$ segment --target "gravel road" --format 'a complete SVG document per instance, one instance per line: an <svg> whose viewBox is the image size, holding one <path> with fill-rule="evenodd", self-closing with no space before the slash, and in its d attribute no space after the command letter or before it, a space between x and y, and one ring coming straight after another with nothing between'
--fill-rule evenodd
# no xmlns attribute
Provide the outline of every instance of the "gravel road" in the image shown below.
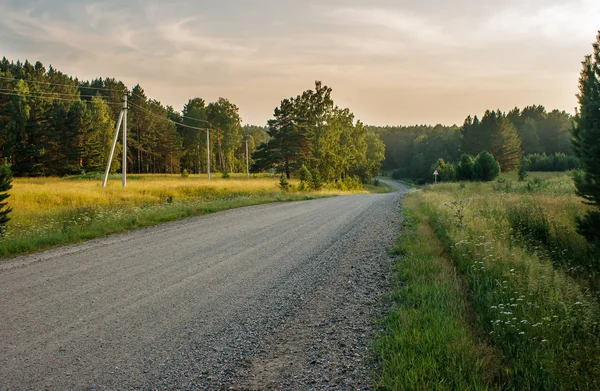
<svg viewBox="0 0 600 391"><path fill-rule="evenodd" d="M0 262L0 390L189 390L200 389L251 390L274 389L281 390L370 389L373 366L368 351L375 321L385 310L381 296L388 288L391 260L386 251L392 245L400 230L398 204L405 188L395 183L396 193L350 196L242 208L145 229Z"/></svg>

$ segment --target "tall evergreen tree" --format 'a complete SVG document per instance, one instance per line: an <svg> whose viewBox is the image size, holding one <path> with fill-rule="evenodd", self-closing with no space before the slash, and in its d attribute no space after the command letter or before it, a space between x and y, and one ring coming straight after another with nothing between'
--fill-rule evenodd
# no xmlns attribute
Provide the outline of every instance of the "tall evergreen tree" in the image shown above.
<svg viewBox="0 0 600 391"><path fill-rule="evenodd" d="M580 94L578 94L579 108L576 118L576 125L573 130L572 146L575 153L579 159L585 174L576 178L577 193L584 198L594 208L587 215L578 221L579 231L591 241L600 241L600 113L600 31L593 46L593 54L585 57L579 83Z"/></svg>
<svg viewBox="0 0 600 391"><path fill-rule="evenodd" d="M253 171L267 170L273 168L278 172L285 174L286 178L291 178L292 173L300 168L306 161L307 152L305 152L309 147L309 141L298 125L295 113L294 99L283 99L280 106L275 109L274 114L274 118L268 121L269 130L268 132L270 139L267 143L261 145L253 155L255 162L253 167Z"/></svg>
<svg viewBox="0 0 600 391"><path fill-rule="evenodd" d="M512 171L518 169L520 158L520 141L516 129L503 112L497 111L493 111L487 110L479 123L476 119L471 122L469 116L463 126L463 151L473 155L477 155L486 150L494 156L500 165L503 171Z"/></svg>

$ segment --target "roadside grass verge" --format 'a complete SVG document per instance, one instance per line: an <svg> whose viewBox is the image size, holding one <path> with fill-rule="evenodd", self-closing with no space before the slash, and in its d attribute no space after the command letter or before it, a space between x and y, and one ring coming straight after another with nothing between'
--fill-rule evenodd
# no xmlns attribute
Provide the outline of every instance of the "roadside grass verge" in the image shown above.
<svg viewBox="0 0 600 391"><path fill-rule="evenodd" d="M564 175L548 175L528 182L514 182L507 175L492 183L456 183L425 186L406 198L406 208L429 225L442 245L443 252L466 284L468 294L461 296L459 291L450 292L473 313L471 334L477 340L477 330L482 330L494 352L501 356L501 374L491 384L479 383L492 388L511 389L568 390L600 390L600 315L597 279L597 249L591 248L576 232L574 218L586 208L575 194L571 179ZM407 261L400 264L401 278L411 285L410 268L422 261ZM408 324L394 334L420 335L426 327ZM431 236L417 230L402 235L418 237L409 243L431 242ZM433 347L417 351L420 356L436 354L441 349ZM413 361L411 354L398 349L396 355L401 360L405 354ZM418 382L405 388L428 389ZM454 376L458 379L464 378L460 370L455 370ZM439 297L439 306L452 306ZM416 253L412 258L426 258L425 254ZM425 306L412 311L426 313ZM447 332L442 327L439 333ZM418 283L425 286L427 281Z"/></svg>
<svg viewBox="0 0 600 391"><path fill-rule="evenodd" d="M500 373L499 357L473 329L468 320L473 316L464 279L443 254L442 245L427 222L428 217L420 211L418 196L413 193L404 199L404 230L394 252L399 255L396 263L397 277L397 286L393 293L393 308L384 322L385 331L374 347L382 368L382 373L376 381L376 389L391 390L418 389L427 390L482 390L495 388L496 378Z"/></svg>
<svg viewBox="0 0 600 391"><path fill-rule="evenodd" d="M0 238L0 258L31 252L82 241L106 235L228 209L272 202L304 200L324 197L368 192L367 190L343 191L328 189L311 192L283 192L279 187L279 178L262 176L247 179L241 176L233 176L227 179L217 178L209 181L203 177L192 175L185 178L174 175L135 175L128 178L128 186L123 190L119 178L111 179L104 190L97 178L15 178L8 202L14 210L8 223L5 237ZM386 186L377 186L380 192Z"/></svg>

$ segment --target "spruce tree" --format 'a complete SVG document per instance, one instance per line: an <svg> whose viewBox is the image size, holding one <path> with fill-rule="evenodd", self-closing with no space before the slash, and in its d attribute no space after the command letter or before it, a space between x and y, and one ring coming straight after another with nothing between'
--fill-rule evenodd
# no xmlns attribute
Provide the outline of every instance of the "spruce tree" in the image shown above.
<svg viewBox="0 0 600 391"><path fill-rule="evenodd" d="M6 228L6 224L10 219L7 215L12 211L12 207L7 207L7 202L5 201L10 195L6 192L12 188L12 172L8 166L0 166L0 237L4 234Z"/></svg>
<svg viewBox="0 0 600 391"><path fill-rule="evenodd" d="M578 194L584 198L586 202L594 207L587 215L582 218L578 219L578 231L591 241L600 241L600 235L600 110L600 31L596 41L593 45L594 53L585 57L581 74L579 85L580 92L578 98L580 106L576 118L576 124L572 133L572 147L582 166L585 175L578 176L575 180Z"/></svg>

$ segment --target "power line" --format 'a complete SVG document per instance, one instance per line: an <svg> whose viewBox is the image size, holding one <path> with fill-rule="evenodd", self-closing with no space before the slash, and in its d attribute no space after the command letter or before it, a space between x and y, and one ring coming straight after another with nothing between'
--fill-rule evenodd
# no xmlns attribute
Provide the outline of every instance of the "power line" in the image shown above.
<svg viewBox="0 0 600 391"><path fill-rule="evenodd" d="M199 122L206 123L213 129L216 129L212 124L211 122L207 120L199 119L183 115L184 114L178 113L180 117L184 119L188 119ZM141 96L132 92L131 94L132 98L133 96L137 96L140 98L144 99L145 98ZM189 126L178 123L176 124L178 124L185 127L189 127Z"/></svg>
<svg viewBox="0 0 600 391"><path fill-rule="evenodd" d="M102 87L97 87L87 86L79 82L75 85L67 84L55 83L43 81L38 81L21 78L11 78L0 76L0 79L11 81L17 81L22 80L23 82L36 84L40 84L56 86L73 87L81 88L85 88L97 90L104 91L119 93L123 93L125 91L118 91Z"/></svg>
<svg viewBox="0 0 600 391"><path fill-rule="evenodd" d="M36 96L43 97L53 97L55 96L73 98L95 98L93 97L106 98L105 96L78 94L80 93L68 94L56 92L42 91L28 91L24 93ZM13 87L13 89L0 88L0 91L9 92L16 91Z"/></svg>
<svg viewBox="0 0 600 391"><path fill-rule="evenodd" d="M167 121L177 126L199 130L206 130L206 128L195 127L188 125L182 124L174 121L166 117L161 116L148 110L143 108L140 106L136 104L134 104L129 101L128 104L129 106L134 107L139 110L162 120Z"/></svg>
<svg viewBox="0 0 600 391"><path fill-rule="evenodd" d="M7 92L0 90L0 95L11 96L23 97L34 98L42 98L55 100L72 102L95 103L91 101L79 99L70 98L65 98L54 96L47 96L33 95L26 93L17 92L6 90ZM120 103L110 102L104 101L107 105L123 105Z"/></svg>

